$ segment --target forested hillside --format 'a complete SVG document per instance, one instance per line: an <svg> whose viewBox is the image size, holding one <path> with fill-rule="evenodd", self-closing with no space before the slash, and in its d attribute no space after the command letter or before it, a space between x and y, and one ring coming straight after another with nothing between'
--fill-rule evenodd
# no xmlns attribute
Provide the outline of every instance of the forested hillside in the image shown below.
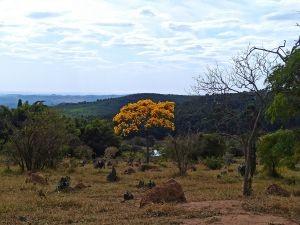
<svg viewBox="0 0 300 225"><path fill-rule="evenodd" d="M131 102L134 102L143 99L150 99L154 101L171 101L175 102L178 106L185 102L200 98L196 96L178 95L168 95L149 93L143 93L141 94L135 94L114 98L99 100L92 102L83 102L75 104L73 103L61 104L55 107L60 110L67 115L74 117L82 116L87 117L99 117L107 119L112 119L113 116L119 111L121 107Z"/></svg>
<svg viewBox="0 0 300 225"><path fill-rule="evenodd" d="M116 98L98 100L94 102L89 102L61 104L55 107L68 116L77 117L96 117L111 120L115 114L117 114L121 107L131 102L135 102L142 99L150 99L154 101L172 101L176 103L175 112L175 120L176 130L179 132L195 131L208 132L218 132L243 133L248 125L247 114L253 113L254 107L256 103L255 95L250 93L244 92L245 93L220 95L191 96L185 95L173 95L153 94L149 93L145 94L136 94L124 96ZM272 130L279 127L279 124L272 125L268 122L264 122L263 127L266 130ZM288 125L288 127L299 124L299 119L297 120L292 120ZM230 115L235 115L234 117Z"/></svg>

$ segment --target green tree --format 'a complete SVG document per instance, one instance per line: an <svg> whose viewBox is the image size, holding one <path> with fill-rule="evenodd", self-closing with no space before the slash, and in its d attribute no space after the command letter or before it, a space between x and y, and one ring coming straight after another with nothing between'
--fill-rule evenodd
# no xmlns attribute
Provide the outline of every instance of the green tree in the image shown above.
<svg viewBox="0 0 300 225"><path fill-rule="evenodd" d="M266 80L271 86L271 90L273 93L273 99L267 110L267 114L273 123L279 118L285 121L292 117L300 115L300 49L296 49L293 53L287 56L283 64L278 65L275 69L271 76Z"/></svg>
<svg viewBox="0 0 300 225"><path fill-rule="evenodd" d="M216 134L202 134L199 138L199 144L197 149L199 154L198 156L205 158L208 157L219 157L223 155L225 153L226 147L224 140L220 135Z"/></svg>
<svg viewBox="0 0 300 225"><path fill-rule="evenodd" d="M95 119L87 123L83 130L81 135L81 139L91 148L92 148L95 154L98 155L103 155L105 151L106 148L112 146L119 147L120 143L120 139L119 137L115 135L112 124L105 120Z"/></svg>
<svg viewBox="0 0 300 225"><path fill-rule="evenodd" d="M41 104L31 106L26 104L13 111L13 116L11 125L12 133L8 147L10 155L20 166L22 170L35 170L42 169L46 167L55 167L61 158L62 156L62 149L67 143L67 139L68 135L66 126L65 119L55 111Z"/></svg>
<svg viewBox="0 0 300 225"><path fill-rule="evenodd" d="M0 106L0 151L1 151L6 143L7 143L12 132L11 127L12 111L8 108L4 106Z"/></svg>
<svg viewBox="0 0 300 225"><path fill-rule="evenodd" d="M18 102L17 107L21 107L23 104L22 99L19 99Z"/></svg>
<svg viewBox="0 0 300 225"><path fill-rule="evenodd" d="M278 131L263 136L259 138L258 145L258 153L260 160L268 174L275 177L279 175L277 169L281 166L286 166L293 167L299 159L299 143L300 145L299 138L299 132L294 131L290 130L278 130Z"/></svg>

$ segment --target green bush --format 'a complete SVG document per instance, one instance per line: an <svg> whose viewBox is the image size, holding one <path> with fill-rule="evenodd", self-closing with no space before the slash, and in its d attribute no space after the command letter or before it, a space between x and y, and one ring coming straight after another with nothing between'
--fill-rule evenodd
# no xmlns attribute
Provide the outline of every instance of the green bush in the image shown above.
<svg viewBox="0 0 300 225"><path fill-rule="evenodd" d="M204 165L205 165L210 169L214 170L219 169L221 169L223 165L223 160L220 158L212 156L213 157L208 157L203 160Z"/></svg>
<svg viewBox="0 0 300 225"><path fill-rule="evenodd" d="M215 157L219 157L223 155L224 154L226 149L226 145L224 140L220 135L216 134L206 134L200 133L195 135L197 136L196 140L196 146L193 150L191 156L193 160L197 160L199 158Z"/></svg>
<svg viewBox="0 0 300 225"><path fill-rule="evenodd" d="M260 162L264 165L264 169L268 172L269 175L274 176L279 176L277 169L282 166L286 166L290 168L294 168L296 164L299 160L300 144L299 131L285 130L279 130L273 133L270 133L261 137L258 142L258 155L260 158Z"/></svg>

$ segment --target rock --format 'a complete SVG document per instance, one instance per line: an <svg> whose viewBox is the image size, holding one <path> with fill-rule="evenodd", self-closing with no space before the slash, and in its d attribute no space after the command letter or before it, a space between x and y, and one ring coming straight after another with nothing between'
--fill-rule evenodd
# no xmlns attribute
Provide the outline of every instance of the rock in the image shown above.
<svg viewBox="0 0 300 225"><path fill-rule="evenodd" d="M71 180L69 176L65 176L67 177L61 177L60 181L58 183L56 190L59 191L69 191L73 188L70 187L70 182Z"/></svg>
<svg viewBox="0 0 300 225"><path fill-rule="evenodd" d="M30 182L31 183L35 184L48 185L48 181L47 180L43 175L37 173L31 172L29 172L27 173L28 177L27 177L25 182L28 183Z"/></svg>
<svg viewBox="0 0 300 225"><path fill-rule="evenodd" d="M125 169L124 174L128 174L129 175L136 172L135 171L132 167L127 167L129 168Z"/></svg>
<svg viewBox="0 0 300 225"><path fill-rule="evenodd" d="M128 191L125 192L123 198L124 196L124 201L126 201L134 199L134 197L132 193Z"/></svg>
<svg viewBox="0 0 300 225"><path fill-rule="evenodd" d="M239 165L237 169L239 174L242 176L246 175L245 174L245 170L246 168L245 164L240 164L242 165Z"/></svg>
<svg viewBox="0 0 300 225"><path fill-rule="evenodd" d="M140 207L142 207L148 204L153 203L174 202L186 202L186 198L184 194L183 190L181 186L178 182L173 179L171 179L159 186L157 186L148 191L142 198L140 203Z"/></svg>
<svg viewBox="0 0 300 225"><path fill-rule="evenodd" d="M289 197L291 193L279 186L280 185L275 184L271 184L271 185L267 187L266 192L266 193L270 195L274 195L286 197Z"/></svg>
<svg viewBox="0 0 300 225"><path fill-rule="evenodd" d="M100 169L105 168L105 161L101 159L96 159L95 161L94 159L93 165L94 163L94 168L97 168L95 169L99 168Z"/></svg>
<svg viewBox="0 0 300 225"><path fill-rule="evenodd" d="M116 174L116 170L113 166L112 168L112 171L108 174L107 179L107 181L111 182L115 182L118 181L117 172Z"/></svg>
<svg viewBox="0 0 300 225"><path fill-rule="evenodd" d="M23 222L27 222L28 220L26 216L20 216L18 217L19 221Z"/></svg>

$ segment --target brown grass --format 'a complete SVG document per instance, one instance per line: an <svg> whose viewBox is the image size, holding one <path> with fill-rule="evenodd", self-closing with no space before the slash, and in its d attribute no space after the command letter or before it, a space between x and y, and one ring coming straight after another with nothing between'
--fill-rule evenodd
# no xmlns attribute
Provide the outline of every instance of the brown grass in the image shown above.
<svg viewBox="0 0 300 225"><path fill-rule="evenodd" d="M181 219L200 217L214 217L220 212L205 212L197 213L187 211L173 204L153 205L140 209L139 202L141 196L146 190L136 188L139 179L154 180L158 184L174 176L176 169L171 163L167 163L167 167L159 167L163 171L139 172L129 175L122 175L127 165L119 164L116 168L120 181L116 183L107 183L106 176L110 170L106 169L99 171L93 168L91 164L84 167L78 167L70 174L66 168L60 168L56 171L50 170L41 173L49 178L49 186L25 184L25 175L21 174L4 172L4 165L0 166L0 224L46 224L50 225L65 224L161 224L180 224ZM275 180L258 175L254 180L254 196L246 199L241 196L242 180L236 173L236 165L230 166L235 170L222 178L216 178L220 171L207 170L204 166L198 165L198 171L190 172L186 177L174 177L183 187L188 201L219 200L242 200L244 209L256 212L272 213L296 220L300 220L300 197L278 197L265 195L265 190L268 185L275 182L290 191L300 190L300 172L284 171L284 176L296 177L296 185L287 185L283 179ZM61 193L53 192L60 177L68 174L71 178L72 187L80 181L92 187L69 193ZM134 194L135 200L122 203L123 194L127 189ZM37 194L40 189L46 194L46 198L42 198Z"/></svg>

